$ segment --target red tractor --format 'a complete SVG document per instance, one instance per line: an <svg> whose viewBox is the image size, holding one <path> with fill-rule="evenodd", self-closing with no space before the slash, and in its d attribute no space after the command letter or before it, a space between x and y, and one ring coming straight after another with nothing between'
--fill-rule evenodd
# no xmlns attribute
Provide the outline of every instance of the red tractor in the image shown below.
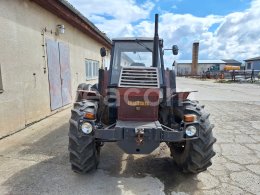
<svg viewBox="0 0 260 195"><path fill-rule="evenodd" d="M216 141L212 133L213 126L209 120L209 114L205 112L204 107L199 105L197 101L192 101L187 98L190 93L189 91L181 92L176 92L176 80L174 70L165 69L163 57L163 40L158 37L158 16L156 13L155 18L155 34L154 38L129 38L113 39L113 45L109 70L103 69L99 69L99 83L94 85L80 84L77 92L78 96L71 113L69 136L69 145L70 159L72 170L78 173L85 173L97 168L100 157L100 151L105 142L117 142L118 146L125 152L129 154L149 154L158 147L163 141L169 146L174 162L185 172L197 173L206 170L211 164L211 158L216 154L213 150L213 145ZM174 44L172 51L174 55L178 55L178 47ZM106 56L106 52L105 48L101 48L100 52L102 57Z"/></svg>

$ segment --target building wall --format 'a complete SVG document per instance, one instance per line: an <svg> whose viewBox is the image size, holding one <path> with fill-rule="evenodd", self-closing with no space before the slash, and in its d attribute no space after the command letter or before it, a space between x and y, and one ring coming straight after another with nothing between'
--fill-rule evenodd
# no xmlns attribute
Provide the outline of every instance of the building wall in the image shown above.
<svg viewBox="0 0 260 195"><path fill-rule="evenodd" d="M199 64L197 72L198 75L200 75L204 72L203 71L205 72L208 71L209 67L210 69L211 67L217 65L215 64ZM225 68L226 64L217 64L219 65L219 69L220 71L224 70L224 66Z"/></svg>
<svg viewBox="0 0 260 195"><path fill-rule="evenodd" d="M253 68L256 70L260 70L260 60L256 61L255 61L253 65Z"/></svg>
<svg viewBox="0 0 260 195"><path fill-rule="evenodd" d="M246 70L252 70L252 69L256 70L260 70L260 60L256 60L254 61L247 61L246 64ZM251 63L251 68L248 67L248 63Z"/></svg>
<svg viewBox="0 0 260 195"><path fill-rule="evenodd" d="M190 63L184 64L185 63L181 64L177 64L177 74L180 75L190 75L191 73L191 68L192 64ZM209 68L215 65L216 64L203 64L205 63L201 64L199 63L197 67L197 75L201 75L203 72L204 70L204 72L208 71ZM226 64L219 64L220 70L223 70L225 65Z"/></svg>
<svg viewBox="0 0 260 195"><path fill-rule="evenodd" d="M177 71L177 75L181 75L179 76L184 75L190 75L191 73L191 63L189 64L179 64L177 63L176 67Z"/></svg>
<svg viewBox="0 0 260 195"><path fill-rule="evenodd" d="M0 60L4 92L0 94L0 137L13 132L24 127L28 124L43 118L51 114L50 105L48 74L48 67L46 73L44 73L44 68L47 67L46 61L42 56L46 55L42 46L44 38L41 34L43 29L46 27L48 31L54 32L57 24L65 24L65 34L57 36L54 33L46 32L44 37L57 41L67 43L70 49L70 55L72 94L75 94L76 87L79 83L86 82L85 69L85 59L92 59L101 62L99 51L102 45L88 36L70 25L56 16L29 0L2 0L0 3L0 43L1 47L0 54ZM89 82L96 82L96 79Z"/></svg>
<svg viewBox="0 0 260 195"><path fill-rule="evenodd" d="M223 68L228 64L220 64L220 69L221 71L225 69ZM234 65L237 66L239 65Z"/></svg>
<svg viewBox="0 0 260 195"><path fill-rule="evenodd" d="M199 75L200 75L204 72L203 71L205 72L208 71L209 68L213 66L213 64L198 64L197 73Z"/></svg>

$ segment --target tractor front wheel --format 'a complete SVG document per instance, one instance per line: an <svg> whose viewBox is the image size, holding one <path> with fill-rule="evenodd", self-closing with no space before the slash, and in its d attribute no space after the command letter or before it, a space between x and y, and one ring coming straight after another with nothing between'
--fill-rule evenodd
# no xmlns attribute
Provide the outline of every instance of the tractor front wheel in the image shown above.
<svg viewBox="0 0 260 195"><path fill-rule="evenodd" d="M205 170L212 165L211 159L215 154L213 149L213 145L216 141L216 138L213 137L212 130L214 126L210 123L209 118L209 114L205 112L203 107L199 106L197 102L188 100L184 102L184 114L195 114L200 125L200 130L198 139L192 140L187 141L179 143L169 143L170 150L174 160L178 167L182 169L183 172L192 173L197 173L201 172Z"/></svg>
<svg viewBox="0 0 260 195"><path fill-rule="evenodd" d="M95 102L87 100L83 101L74 103L74 107L72 110L70 122L69 139L69 151L71 166L73 171L83 174L96 169L98 165L99 161L100 150L100 146L96 144L95 139L92 135L86 135L79 131L79 120L82 119L85 112L94 112L97 106Z"/></svg>

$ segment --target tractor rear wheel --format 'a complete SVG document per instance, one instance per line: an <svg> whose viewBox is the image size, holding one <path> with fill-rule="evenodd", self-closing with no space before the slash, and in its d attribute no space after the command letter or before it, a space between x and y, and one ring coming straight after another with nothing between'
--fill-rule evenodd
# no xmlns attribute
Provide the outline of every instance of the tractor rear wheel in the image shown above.
<svg viewBox="0 0 260 195"><path fill-rule="evenodd" d="M69 153L71 166L73 171L83 174L96 169L98 165L99 161L100 151L100 146L96 144L95 139L92 135L87 135L80 131L78 125L79 124L79 120L83 119L83 116L86 111L89 112L94 112L96 108L97 110L97 104L93 101L85 100L83 101L74 103L74 107L71 112L70 126L69 133Z"/></svg>
<svg viewBox="0 0 260 195"><path fill-rule="evenodd" d="M178 167L182 169L183 172L192 173L197 173L201 172L205 170L212 165L211 159L215 154L213 149L213 145L216 141L216 138L213 137L212 130L214 125L210 124L209 118L209 114L205 112L204 107L201 106L195 101L188 100L183 103L184 105L184 114L195 114L200 125L200 130L198 139L192 140L187 141L179 143L170 143L169 146L174 160Z"/></svg>

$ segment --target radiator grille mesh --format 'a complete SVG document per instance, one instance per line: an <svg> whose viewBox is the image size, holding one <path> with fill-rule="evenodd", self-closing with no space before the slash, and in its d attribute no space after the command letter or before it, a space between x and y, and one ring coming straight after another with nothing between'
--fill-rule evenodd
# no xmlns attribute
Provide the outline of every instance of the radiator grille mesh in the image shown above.
<svg viewBox="0 0 260 195"><path fill-rule="evenodd" d="M158 69L154 67L147 68L145 67L123 67L121 71L119 83L119 87L126 87L145 88L159 88L159 82L158 73Z"/></svg>

